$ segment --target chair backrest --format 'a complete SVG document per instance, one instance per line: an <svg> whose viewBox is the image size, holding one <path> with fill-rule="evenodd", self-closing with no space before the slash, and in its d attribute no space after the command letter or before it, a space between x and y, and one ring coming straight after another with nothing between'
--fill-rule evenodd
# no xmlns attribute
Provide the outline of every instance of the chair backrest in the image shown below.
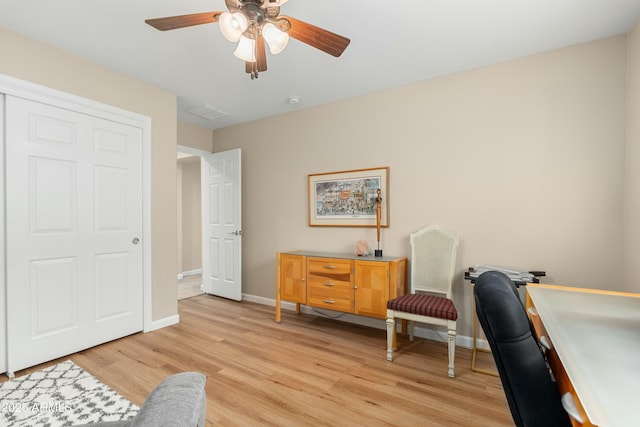
<svg viewBox="0 0 640 427"><path fill-rule="evenodd" d="M410 283L411 293L426 292L445 294L447 298L452 299L452 288L455 271L456 255L459 240L455 235L440 225L429 225L411 234L410 238L411 250L411 278Z"/></svg>
<svg viewBox="0 0 640 427"><path fill-rule="evenodd" d="M514 283L503 272L489 271L480 275L476 281L474 288L477 316L489 343L510 409L514 422L516 426L570 426L569 417L562 406L559 392L551 377L544 356L532 334L530 324Z"/></svg>

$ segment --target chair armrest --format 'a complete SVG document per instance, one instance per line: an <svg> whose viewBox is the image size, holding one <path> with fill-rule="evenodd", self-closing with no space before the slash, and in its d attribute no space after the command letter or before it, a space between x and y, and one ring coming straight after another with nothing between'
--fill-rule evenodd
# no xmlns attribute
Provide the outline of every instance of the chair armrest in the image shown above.
<svg viewBox="0 0 640 427"><path fill-rule="evenodd" d="M185 372L172 375L159 384L147 398L141 407L136 417L132 420L131 427L154 427L165 426L204 427L206 412L206 394L205 389L206 377L202 374L194 372Z"/></svg>

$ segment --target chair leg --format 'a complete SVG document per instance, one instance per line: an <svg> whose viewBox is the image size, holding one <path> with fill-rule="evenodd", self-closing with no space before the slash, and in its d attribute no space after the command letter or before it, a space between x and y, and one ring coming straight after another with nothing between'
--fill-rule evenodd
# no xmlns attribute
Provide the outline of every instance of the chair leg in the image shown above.
<svg viewBox="0 0 640 427"><path fill-rule="evenodd" d="M455 350L456 330L454 329L448 329L448 354L449 358L448 371L448 376L452 378L455 376L454 371L455 354Z"/></svg>
<svg viewBox="0 0 640 427"><path fill-rule="evenodd" d="M410 342L413 342L414 338L414 323L416 323L412 320L411 319L408 323L408 330L409 338Z"/></svg>
<svg viewBox="0 0 640 427"><path fill-rule="evenodd" d="M389 317L386 319L387 331L387 361L393 361L394 340L396 332L395 321L395 317Z"/></svg>

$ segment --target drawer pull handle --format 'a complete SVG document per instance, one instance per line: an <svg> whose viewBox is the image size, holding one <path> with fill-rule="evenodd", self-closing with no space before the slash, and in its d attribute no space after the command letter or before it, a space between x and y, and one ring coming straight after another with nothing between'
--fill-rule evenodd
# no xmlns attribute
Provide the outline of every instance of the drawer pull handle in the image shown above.
<svg viewBox="0 0 640 427"><path fill-rule="evenodd" d="M334 300L326 299L322 301L325 303L330 304L334 304L335 302Z"/></svg>
<svg viewBox="0 0 640 427"><path fill-rule="evenodd" d="M334 269L337 267L334 265L325 265L324 268L327 269Z"/></svg>
<svg viewBox="0 0 640 427"><path fill-rule="evenodd" d="M565 410L571 418L575 419L578 423L582 424L584 422L579 412L576 404L570 392L568 392L563 395L561 399L562 405Z"/></svg>
<svg viewBox="0 0 640 427"><path fill-rule="evenodd" d="M537 316L536 317L538 316L537 310L533 307L530 307L526 310L533 316Z"/></svg>
<svg viewBox="0 0 640 427"><path fill-rule="evenodd" d="M547 336L540 336L540 338L539 340L541 345L547 350L551 350L551 348L552 348L550 343L546 337Z"/></svg>
<svg viewBox="0 0 640 427"><path fill-rule="evenodd" d="M326 286L331 287L335 286L335 283L329 282L324 282L323 284Z"/></svg>

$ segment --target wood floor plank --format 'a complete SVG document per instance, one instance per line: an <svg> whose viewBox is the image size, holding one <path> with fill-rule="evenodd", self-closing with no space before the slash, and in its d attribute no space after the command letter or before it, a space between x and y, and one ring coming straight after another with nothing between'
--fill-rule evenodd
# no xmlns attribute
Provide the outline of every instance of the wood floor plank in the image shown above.
<svg viewBox="0 0 640 427"><path fill-rule="evenodd" d="M198 371L207 375L207 425L220 427L257 426L509 426L513 424L499 378L470 371L471 350L456 348L456 379L447 377L447 343L418 339L411 343L404 337L399 337L400 351L395 354L393 363L386 360L386 331L351 324L317 316L283 312L281 325L274 322L274 307L245 302L235 302L206 295L201 295L179 301L180 324L145 334L136 334L16 373L20 376L64 360L70 359L139 406L158 383L171 374L184 371Z"/></svg>

